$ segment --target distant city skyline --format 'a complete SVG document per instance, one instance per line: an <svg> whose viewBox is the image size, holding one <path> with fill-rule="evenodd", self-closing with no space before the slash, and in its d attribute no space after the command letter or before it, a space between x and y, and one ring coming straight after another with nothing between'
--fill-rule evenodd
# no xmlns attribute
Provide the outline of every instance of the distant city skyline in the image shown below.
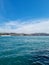
<svg viewBox="0 0 49 65"><path fill-rule="evenodd" d="M9 32L22 33L49 33L49 0L0 0L0 32Z"/></svg>

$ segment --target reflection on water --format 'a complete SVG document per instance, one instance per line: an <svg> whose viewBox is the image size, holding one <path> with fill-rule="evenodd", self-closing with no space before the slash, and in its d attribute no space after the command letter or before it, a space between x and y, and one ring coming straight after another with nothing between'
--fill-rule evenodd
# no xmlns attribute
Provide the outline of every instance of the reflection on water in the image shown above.
<svg viewBox="0 0 49 65"><path fill-rule="evenodd" d="M8 36L10 37L7 36L5 37L0 37L0 65L49 65L49 36Z"/></svg>

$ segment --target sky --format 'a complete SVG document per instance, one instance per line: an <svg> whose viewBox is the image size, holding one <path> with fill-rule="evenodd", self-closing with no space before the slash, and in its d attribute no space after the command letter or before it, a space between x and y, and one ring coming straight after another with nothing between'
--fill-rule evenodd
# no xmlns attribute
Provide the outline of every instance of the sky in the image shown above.
<svg viewBox="0 0 49 65"><path fill-rule="evenodd" d="M28 34L33 33L49 33L49 0L0 0L0 32L7 32L11 33L9 32L22 33L30 33Z"/></svg>

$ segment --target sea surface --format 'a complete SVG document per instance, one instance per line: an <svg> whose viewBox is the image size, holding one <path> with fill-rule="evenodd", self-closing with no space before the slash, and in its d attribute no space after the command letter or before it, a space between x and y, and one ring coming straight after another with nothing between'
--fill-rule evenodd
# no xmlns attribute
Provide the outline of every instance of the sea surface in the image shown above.
<svg viewBox="0 0 49 65"><path fill-rule="evenodd" d="M0 65L49 65L49 36L0 36Z"/></svg>

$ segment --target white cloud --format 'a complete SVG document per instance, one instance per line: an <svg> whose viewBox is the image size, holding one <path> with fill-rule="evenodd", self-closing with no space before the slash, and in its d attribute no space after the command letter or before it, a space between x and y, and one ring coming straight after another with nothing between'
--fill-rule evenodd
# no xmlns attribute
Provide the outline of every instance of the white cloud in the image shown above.
<svg viewBox="0 0 49 65"><path fill-rule="evenodd" d="M46 21L42 20L40 21L38 23L38 21L35 23L34 24L32 20L31 22L25 21L22 22L18 21L11 21L3 24L3 26L0 26L0 32L9 32L22 33L29 33L27 34L32 33L49 33L49 20Z"/></svg>

